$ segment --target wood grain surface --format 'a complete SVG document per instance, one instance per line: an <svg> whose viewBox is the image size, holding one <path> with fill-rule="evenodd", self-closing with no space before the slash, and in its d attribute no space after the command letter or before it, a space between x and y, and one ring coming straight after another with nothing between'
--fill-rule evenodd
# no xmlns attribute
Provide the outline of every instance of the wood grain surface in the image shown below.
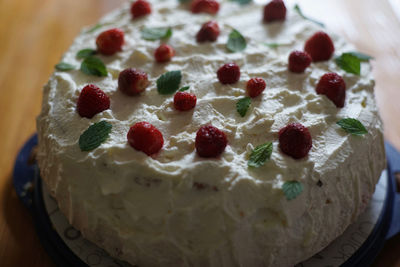
<svg viewBox="0 0 400 267"><path fill-rule="evenodd" d="M42 88L52 72L55 65L83 26L95 23L101 15L120 5L125 0L0 0L0 179L0 266L35 266L39 267L53 266L52 262L40 244L33 227L31 217L17 198L11 184L12 168L18 150L35 131L35 118L38 114L41 106ZM304 12L325 22L333 30L344 36L360 50L374 56L374 74L376 78L376 94L381 114L385 124L385 137L400 150L400 87L399 83L400 61L400 4L398 0L326 0L322 1L308 0L299 0ZM386 243L385 247L375 262L373 266L400 266L400 236L398 235Z"/></svg>

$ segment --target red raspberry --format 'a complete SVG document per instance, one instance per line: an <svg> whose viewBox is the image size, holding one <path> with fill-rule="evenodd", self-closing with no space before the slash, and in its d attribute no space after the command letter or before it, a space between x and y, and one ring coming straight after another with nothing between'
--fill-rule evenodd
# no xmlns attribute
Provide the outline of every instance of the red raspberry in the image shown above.
<svg viewBox="0 0 400 267"><path fill-rule="evenodd" d="M162 44L156 49L154 55L157 62L161 63L165 62L170 61L173 56L175 55L175 51L170 45Z"/></svg>
<svg viewBox="0 0 400 267"><path fill-rule="evenodd" d="M311 56L314 62L323 61L329 60L332 56L334 52L334 45L329 35L324 32L321 31L316 33L306 41L304 50Z"/></svg>
<svg viewBox="0 0 400 267"><path fill-rule="evenodd" d="M177 92L174 97L174 108L180 111L187 111L194 108L196 105L197 100L196 95L186 92Z"/></svg>
<svg viewBox="0 0 400 267"><path fill-rule="evenodd" d="M132 68L128 68L123 71L119 74L118 83L118 89L122 91L124 93L131 96L137 95L146 89L146 88L149 84L148 78L146 73L140 70L139 70Z"/></svg>
<svg viewBox="0 0 400 267"><path fill-rule="evenodd" d="M122 46L124 43L124 33L121 29L115 28L103 32L97 37L96 42L98 52L104 55L112 55L116 53L117 52L122 50Z"/></svg>
<svg viewBox="0 0 400 267"><path fill-rule="evenodd" d="M201 127L197 132L195 141L195 145L197 152L199 156L208 158L209 157L216 157L220 155L224 151L227 144L227 139L225 133L217 128L211 125L206 125Z"/></svg>
<svg viewBox="0 0 400 267"><path fill-rule="evenodd" d="M216 41L220 33L220 30L217 22L215 21L211 21L204 23L199 31L196 36L197 43L198 42L204 42L209 41L211 42Z"/></svg>
<svg viewBox="0 0 400 267"><path fill-rule="evenodd" d="M326 95L338 108L342 108L344 105L346 93L346 85L342 77L336 73L325 73L320 79L317 85L316 89L316 93Z"/></svg>
<svg viewBox="0 0 400 267"><path fill-rule="evenodd" d="M213 0L194 0L191 5L191 9L192 13L206 13L214 15L215 14L219 11L219 4L217 1Z"/></svg>
<svg viewBox="0 0 400 267"><path fill-rule="evenodd" d="M218 71L217 70L217 74L219 81L223 84L233 84L240 80L240 70L239 66L234 63L227 63L220 67Z"/></svg>
<svg viewBox="0 0 400 267"><path fill-rule="evenodd" d="M80 93L77 103L77 111L81 117L91 118L95 115L105 110L109 109L110 105L110 99L100 88L92 84L88 84L90 85L85 86Z"/></svg>
<svg viewBox="0 0 400 267"><path fill-rule="evenodd" d="M144 0L138 0L134 2L133 2L131 6L131 12L132 16L134 19L140 17L150 14L152 12L150 3Z"/></svg>
<svg viewBox="0 0 400 267"><path fill-rule="evenodd" d="M284 2L281 0L271 0L264 8L264 12L263 21L267 23L270 22L277 21L281 21L285 20L286 14L286 8Z"/></svg>
<svg viewBox="0 0 400 267"><path fill-rule="evenodd" d="M266 83L264 79L260 78L251 78L247 83L246 88L248 95L253 98L256 97L262 93L266 87Z"/></svg>
<svg viewBox="0 0 400 267"><path fill-rule="evenodd" d="M307 67L311 65L312 60L311 56L306 52L295 50L289 56L288 63L288 67L291 72L298 73L303 73Z"/></svg>
<svg viewBox="0 0 400 267"><path fill-rule="evenodd" d="M162 134L156 127L151 124L147 122L139 122L131 126L127 135L127 138L130 145L137 150L141 151L145 153L150 156L160 151L162 147L164 142Z"/></svg>
<svg viewBox="0 0 400 267"><path fill-rule="evenodd" d="M286 126L279 131L279 145L282 152L296 159L299 159L307 156L312 146L312 138L310 134L308 129L299 123L291 123Z"/></svg>

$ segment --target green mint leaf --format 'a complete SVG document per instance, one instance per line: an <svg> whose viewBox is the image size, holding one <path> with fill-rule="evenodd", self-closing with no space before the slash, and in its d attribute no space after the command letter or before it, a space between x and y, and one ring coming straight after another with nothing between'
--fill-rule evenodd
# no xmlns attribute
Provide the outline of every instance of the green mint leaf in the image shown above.
<svg viewBox="0 0 400 267"><path fill-rule="evenodd" d="M240 5L244 5L248 4L252 2L252 0L231 0L232 2L236 2L240 4Z"/></svg>
<svg viewBox="0 0 400 267"><path fill-rule="evenodd" d="M350 54L358 58L360 61L365 62L369 62L372 58L373 60L373 57L363 53L359 52L348 52L348 54Z"/></svg>
<svg viewBox="0 0 400 267"><path fill-rule="evenodd" d="M150 40L152 41L157 40L170 38L172 35L172 29L170 28L158 27L154 28L150 28L144 27L141 31L141 37L146 40Z"/></svg>
<svg viewBox="0 0 400 267"><path fill-rule="evenodd" d="M367 134L368 132L364 125L358 120L353 118L344 118L337 122L338 125L348 133L351 133L349 134L360 136L364 134Z"/></svg>
<svg viewBox="0 0 400 267"><path fill-rule="evenodd" d="M343 54L335 59L336 64L342 69L347 72L350 73L358 75L360 75L361 66L361 62L359 58L349 53L343 53Z"/></svg>
<svg viewBox="0 0 400 267"><path fill-rule="evenodd" d="M105 121L101 121L91 125L80 137L79 140L79 146L82 152L83 151L90 151L98 147L108 138L112 128L111 124Z"/></svg>
<svg viewBox="0 0 400 267"><path fill-rule="evenodd" d="M289 200L289 201L294 199L299 195L301 194L303 190L303 184L297 181L288 181L283 184L282 189L285 195L287 200Z"/></svg>
<svg viewBox="0 0 400 267"><path fill-rule="evenodd" d="M248 161L248 166L251 167L259 167L263 165L266 161L270 159L273 150L273 146L272 142L270 142L258 146L253 150Z"/></svg>
<svg viewBox="0 0 400 267"><path fill-rule="evenodd" d="M67 71L76 69L77 68L73 65L68 63L62 62L61 62L56 65L55 66L56 69L60 71Z"/></svg>
<svg viewBox="0 0 400 267"><path fill-rule="evenodd" d="M294 7L294 9L302 18L310 21L317 24L322 27L324 27L326 26L322 23L318 21L308 17L304 15L300 8L298 4L297 3Z"/></svg>
<svg viewBox="0 0 400 267"><path fill-rule="evenodd" d="M289 46L292 44L288 43L264 43L264 45L270 48L274 49L278 48L282 46Z"/></svg>
<svg viewBox="0 0 400 267"><path fill-rule="evenodd" d="M95 55L97 52L97 51L93 49L89 49L90 48L86 49L83 49L77 52L76 56L78 59L83 59L87 57Z"/></svg>
<svg viewBox="0 0 400 267"><path fill-rule="evenodd" d="M180 92L186 91L191 87L189 86L185 86L179 89Z"/></svg>
<svg viewBox="0 0 400 267"><path fill-rule="evenodd" d="M113 23L109 22L107 23L99 23L95 25L91 28L86 31L86 33L92 33L101 28L104 26L110 25Z"/></svg>
<svg viewBox="0 0 400 267"><path fill-rule="evenodd" d="M165 73L159 77L156 83L157 83L157 89L160 94L171 94L175 92L179 89L179 87L182 77L181 71L171 71L166 73Z"/></svg>
<svg viewBox="0 0 400 267"><path fill-rule="evenodd" d="M266 43L263 45L265 45L271 48L275 49L279 47L280 46L282 46L282 44L274 43Z"/></svg>
<svg viewBox="0 0 400 267"><path fill-rule="evenodd" d="M95 31L103 26L103 25L99 23L93 26L93 27L86 31L86 33L90 33L95 32Z"/></svg>
<svg viewBox="0 0 400 267"><path fill-rule="evenodd" d="M192 0L178 0L180 2L178 3L184 4L182 3L187 3Z"/></svg>
<svg viewBox="0 0 400 267"><path fill-rule="evenodd" d="M245 116L247 111L250 106L251 102L251 98L249 97L244 97L237 102L236 106L237 112L241 115L239 116L243 117Z"/></svg>
<svg viewBox="0 0 400 267"><path fill-rule="evenodd" d="M81 64L80 70L84 73L89 75L100 76L98 77L107 76L107 71L106 67L102 61L98 58L93 56L88 56L90 57L86 57Z"/></svg>
<svg viewBox="0 0 400 267"><path fill-rule="evenodd" d="M234 52L238 52L244 50L246 47L247 46L245 38L242 36L240 32L234 29L233 29L229 35L229 38L226 46L229 51Z"/></svg>

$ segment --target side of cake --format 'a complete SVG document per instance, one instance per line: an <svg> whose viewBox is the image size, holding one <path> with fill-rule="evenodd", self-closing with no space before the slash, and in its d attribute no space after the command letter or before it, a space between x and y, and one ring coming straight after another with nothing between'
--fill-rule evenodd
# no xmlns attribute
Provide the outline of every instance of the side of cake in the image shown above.
<svg viewBox="0 0 400 267"><path fill-rule="evenodd" d="M361 75L345 72L332 57L306 67L302 74L288 70L288 58L292 51L304 49L306 41L325 28L305 19L288 7L284 21L265 23L264 5L253 4L243 5L229 1L221 2L216 14L190 12L190 5L173 0L152 3L151 12L136 18L129 3L103 18L95 28L83 30L63 57L63 61L78 67L84 59L76 56L83 49L96 50L96 38L109 29L120 29L124 34L123 48L112 55L96 55L106 66L106 76L97 77L80 70L56 71L44 89L43 107L37 121L39 142L38 161L43 179L71 224L82 232L85 237L107 250L111 255L141 266L291 266L311 256L326 246L346 229L365 208L385 165L382 125L374 99L374 83L369 62L361 62ZM296 159L282 152L279 141L281 129L293 123L299 123L308 129L313 142L306 155ZM164 138L158 153L140 151L132 147L127 138L131 126L145 121L157 128ZM173 93L161 94L157 82L164 73L181 71L180 87L190 86L185 92L196 94L196 103L185 111L176 109ZM219 156L207 158L200 156L195 143L197 131L205 125L213 125L226 135L227 145ZM94 83L111 101L90 118L81 116L76 107L83 88ZM346 85L343 106L316 90L322 78L326 73L338 73ZM120 73L129 68L140 70L147 74L148 82L145 89L132 96L118 89ZM83 133L100 120L110 124L111 129L106 139L94 149L84 152L79 142ZM246 88L248 80L262 77L267 87L250 101L243 114L238 111L238 102L248 95ZM233 62L241 69L238 82L223 84L217 73L222 65ZM249 166L249 159L257 146L271 142L272 152L268 159L255 167ZM347 118L356 119L368 132L357 137L345 131L336 123ZM215 40L202 42L198 34L203 25L211 21L218 23L219 34ZM242 34L246 42L237 52L229 52L227 44L233 29ZM355 48L330 32L337 57ZM153 55L161 44L168 44L174 51L164 63L162 57ZM150 41L145 29L163 29L165 35Z"/></svg>

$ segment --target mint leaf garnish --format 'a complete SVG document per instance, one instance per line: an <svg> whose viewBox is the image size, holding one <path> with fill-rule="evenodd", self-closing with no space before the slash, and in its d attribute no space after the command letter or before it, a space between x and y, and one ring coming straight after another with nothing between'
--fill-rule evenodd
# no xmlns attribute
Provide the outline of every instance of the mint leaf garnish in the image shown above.
<svg viewBox="0 0 400 267"><path fill-rule="evenodd" d="M359 52L348 52L348 54L350 54L358 58L360 61L365 62L370 62L368 61L374 58L366 54Z"/></svg>
<svg viewBox="0 0 400 267"><path fill-rule="evenodd" d="M361 65L361 61L358 57L353 55L350 53L343 53L343 54L335 59L336 64L342 69L347 72L350 73L358 75L360 75Z"/></svg>
<svg viewBox="0 0 400 267"><path fill-rule="evenodd" d="M179 89L179 87L182 77L181 71L171 71L166 73L165 73L159 77L156 83L157 83L157 89L160 94L171 94L175 92Z"/></svg>
<svg viewBox="0 0 400 267"><path fill-rule="evenodd" d="M86 57L81 64L80 70L84 73L89 75L100 76L98 77L107 76L107 71L106 67L103 62L99 58L91 56L87 57Z"/></svg>
<svg viewBox="0 0 400 267"><path fill-rule="evenodd" d="M322 23L318 21L304 15L300 8L298 4L297 3L294 7L294 10L304 19L308 20L321 26L321 27L325 27L326 26Z"/></svg>
<svg viewBox="0 0 400 267"><path fill-rule="evenodd" d="M360 75L361 67L361 62L367 62L372 59L372 57L368 55L358 52L348 52L344 53L335 59L335 61L339 67L349 73Z"/></svg>
<svg viewBox="0 0 400 267"><path fill-rule="evenodd" d="M349 134L360 136L364 134L367 134L368 132L364 125L358 120L353 118L345 118L338 121L337 124L348 133L351 133Z"/></svg>
<svg viewBox="0 0 400 267"><path fill-rule="evenodd" d="M233 52L237 52L241 51L245 49L247 44L245 38L242 36L240 32L234 29L233 29L229 35L229 38L226 46L229 51Z"/></svg>
<svg viewBox="0 0 400 267"><path fill-rule="evenodd" d="M189 86L185 86L179 89L180 92L186 91L191 87Z"/></svg>
<svg viewBox="0 0 400 267"><path fill-rule="evenodd" d="M97 51L93 49L89 49L89 48L87 49L83 49L79 51L78 52L76 56L78 59L82 59L87 57L95 55L97 52Z"/></svg>
<svg viewBox="0 0 400 267"><path fill-rule="evenodd" d="M101 121L93 124L80 136L79 141L79 146L82 152L83 151L90 151L98 147L108 138L112 128L111 124L105 121Z"/></svg>
<svg viewBox="0 0 400 267"><path fill-rule="evenodd" d="M243 5L248 4L252 2L252 0L231 0L232 2L236 2L240 4L241 5Z"/></svg>
<svg viewBox="0 0 400 267"><path fill-rule="evenodd" d="M56 69L60 71L67 71L76 69L77 68L73 65L68 63L62 62L61 62L56 65L55 66Z"/></svg>
<svg viewBox="0 0 400 267"><path fill-rule="evenodd" d="M245 116L247 111L250 106L251 102L251 98L249 97L244 97L237 102L236 106L237 112L241 115L239 116L243 117Z"/></svg>
<svg viewBox="0 0 400 267"><path fill-rule="evenodd" d="M289 200L289 201L294 199L299 195L301 194L303 190L303 184L297 181L288 181L283 184L282 189L285 195L287 200Z"/></svg>
<svg viewBox="0 0 400 267"><path fill-rule="evenodd" d="M86 33L91 33L102 27L104 25L97 23L99 24L94 25L93 27L86 31Z"/></svg>
<svg viewBox="0 0 400 267"><path fill-rule="evenodd" d="M92 33L104 26L110 25L113 23L109 22L107 23L99 23L93 26L93 27L86 31L86 33Z"/></svg>
<svg viewBox="0 0 400 267"><path fill-rule="evenodd" d="M263 44L271 48L275 49L279 47L280 46L282 46L282 44L274 43L265 43Z"/></svg>
<svg viewBox="0 0 400 267"><path fill-rule="evenodd" d="M146 40L150 40L152 41L157 40L170 38L172 35L172 29L170 28L158 27L154 28L150 28L144 27L141 31L141 37Z"/></svg>
<svg viewBox="0 0 400 267"><path fill-rule="evenodd" d="M270 142L258 146L253 150L248 161L248 166L251 167L259 167L263 165L266 161L270 159L273 150L273 146L272 142Z"/></svg>
<svg viewBox="0 0 400 267"><path fill-rule="evenodd" d="M178 0L180 2L178 3L184 4L182 3L186 3L192 0Z"/></svg>

